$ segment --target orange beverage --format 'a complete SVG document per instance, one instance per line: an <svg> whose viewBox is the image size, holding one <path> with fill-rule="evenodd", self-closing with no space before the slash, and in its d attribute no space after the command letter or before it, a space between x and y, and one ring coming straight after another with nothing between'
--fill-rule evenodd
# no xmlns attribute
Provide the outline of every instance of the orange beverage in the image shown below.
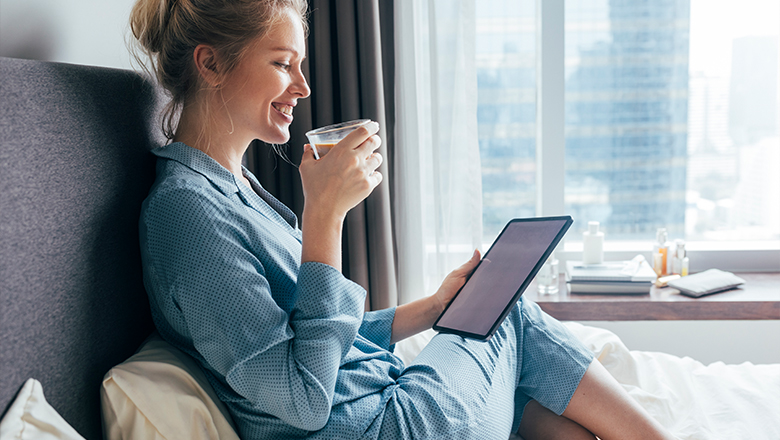
<svg viewBox="0 0 780 440"><path fill-rule="evenodd" d="M371 121L368 119L360 119L327 126L312 130L306 133L309 143L314 147L313 151L316 159L318 159L329 151L332 147L357 128Z"/></svg>
<svg viewBox="0 0 780 440"><path fill-rule="evenodd" d="M319 158L323 156L328 153L330 149L336 145L336 143L318 143L313 145L315 152L316 152L314 157Z"/></svg>

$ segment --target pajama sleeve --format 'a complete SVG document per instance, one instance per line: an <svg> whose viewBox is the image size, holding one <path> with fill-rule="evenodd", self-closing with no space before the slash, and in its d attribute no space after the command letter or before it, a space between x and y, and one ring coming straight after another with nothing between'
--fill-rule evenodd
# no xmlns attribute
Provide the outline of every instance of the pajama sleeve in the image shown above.
<svg viewBox="0 0 780 440"><path fill-rule="evenodd" d="M359 334L380 347L387 350L393 351L394 346L390 346L390 342L392 331L392 325L396 309L396 307L392 307L386 309L375 311L366 312L363 317L363 321L359 329Z"/></svg>
<svg viewBox="0 0 780 440"><path fill-rule="evenodd" d="M283 250L268 250L266 254L257 256L248 250L246 232L223 212L225 208L198 191L175 187L157 191L154 199L150 200L141 221L141 230L147 276L154 278L152 285L160 286L154 300L168 297L176 306L166 319L179 325L178 331L189 335L196 350L216 376L223 377L233 390L248 400L260 411L272 415L297 428L307 430L320 430L328 422L340 363L352 345L363 320L365 291L331 266L312 262L301 264L296 285L290 287L295 302L290 313L282 310L272 296L267 270L273 259L284 254Z"/></svg>

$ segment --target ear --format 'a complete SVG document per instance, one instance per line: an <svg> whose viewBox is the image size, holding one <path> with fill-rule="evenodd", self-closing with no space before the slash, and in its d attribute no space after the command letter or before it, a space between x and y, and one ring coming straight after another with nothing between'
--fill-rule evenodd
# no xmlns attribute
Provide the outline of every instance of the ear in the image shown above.
<svg viewBox="0 0 780 440"><path fill-rule="evenodd" d="M193 50L193 60L200 75L203 80L212 87L218 86L220 77L217 60L216 53L211 46L204 44L200 44Z"/></svg>

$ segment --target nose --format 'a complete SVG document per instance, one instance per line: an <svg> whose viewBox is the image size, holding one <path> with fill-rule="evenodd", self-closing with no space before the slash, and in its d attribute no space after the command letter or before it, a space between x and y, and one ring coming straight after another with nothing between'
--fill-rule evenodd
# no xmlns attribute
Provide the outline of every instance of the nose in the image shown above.
<svg viewBox="0 0 780 440"><path fill-rule="evenodd" d="M305 78L302 71L299 69L296 74L290 86L290 92L300 98L305 98L311 95L311 91Z"/></svg>

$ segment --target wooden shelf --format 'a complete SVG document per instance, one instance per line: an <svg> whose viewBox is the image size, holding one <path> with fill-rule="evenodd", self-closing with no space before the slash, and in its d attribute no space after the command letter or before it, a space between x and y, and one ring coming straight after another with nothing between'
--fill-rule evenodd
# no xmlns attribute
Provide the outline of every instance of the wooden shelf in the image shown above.
<svg viewBox="0 0 780 440"><path fill-rule="evenodd" d="M551 295L538 295L535 283L530 284L523 296L534 301L546 312L559 320L578 321L627 321L650 320L780 320L780 273L737 273L747 282L739 288L698 298L691 298L680 294L675 288L653 288L649 294L605 295L581 294L568 292L565 281L561 279L559 293Z"/></svg>

